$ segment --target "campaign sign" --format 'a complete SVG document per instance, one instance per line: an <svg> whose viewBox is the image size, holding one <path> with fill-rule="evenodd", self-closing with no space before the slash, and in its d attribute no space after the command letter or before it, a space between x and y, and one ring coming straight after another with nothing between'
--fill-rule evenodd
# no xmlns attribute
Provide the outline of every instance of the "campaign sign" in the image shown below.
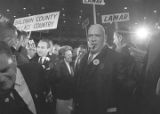
<svg viewBox="0 0 160 114"><path fill-rule="evenodd" d="M107 23L118 22L129 21L129 13L116 13L116 14L102 15L102 23Z"/></svg>
<svg viewBox="0 0 160 114"><path fill-rule="evenodd" d="M38 31L43 30L56 29L57 27L59 17L60 13L61 12L50 12L52 13L48 13L36 15L30 16L28 17L18 18L14 20L14 24L17 28L17 29L25 31Z"/></svg>
<svg viewBox="0 0 160 114"><path fill-rule="evenodd" d="M104 0L83 0L83 4L90 4L101 5L105 5L105 4Z"/></svg>

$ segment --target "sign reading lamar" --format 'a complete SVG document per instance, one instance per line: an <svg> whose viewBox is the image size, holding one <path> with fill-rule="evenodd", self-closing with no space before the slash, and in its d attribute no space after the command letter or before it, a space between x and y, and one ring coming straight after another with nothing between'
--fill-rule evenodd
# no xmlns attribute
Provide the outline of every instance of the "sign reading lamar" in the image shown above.
<svg viewBox="0 0 160 114"><path fill-rule="evenodd" d="M129 21L129 13L116 13L116 14L102 15L102 23L109 23L116 22Z"/></svg>
<svg viewBox="0 0 160 114"><path fill-rule="evenodd" d="M14 24L17 28L17 29L25 31L37 31L41 30L56 29L57 27L58 21L60 12L51 12L53 13L48 13L36 15L22 18L19 18L14 20Z"/></svg>
<svg viewBox="0 0 160 114"><path fill-rule="evenodd" d="M92 4L101 5L105 5L105 4L104 0L83 0L83 4Z"/></svg>

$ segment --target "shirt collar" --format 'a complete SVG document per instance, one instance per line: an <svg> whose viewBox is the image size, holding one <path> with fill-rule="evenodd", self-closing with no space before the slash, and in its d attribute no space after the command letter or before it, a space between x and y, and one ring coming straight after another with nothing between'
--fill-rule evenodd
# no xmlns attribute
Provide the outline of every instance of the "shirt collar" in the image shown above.
<svg viewBox="0 0 160 114"><path fill-rule="evenodd" d="M32 57L31 57L28 55L27 55L29 59L32 59Z"/></svg>
<svg viewBox="0 0 160 114"><path fill-rule="evenodd" d="M89 56L93 55L93 59L101 52L97 52L99 53L91 54L90 52L88 57L91 57Z"/></svg>
<svg viewBox="0 0 160 114"><path fill-rule="evenodd" d="M64 60L66 64L71 64L67 61L66 61L65 57Z"/></svg>

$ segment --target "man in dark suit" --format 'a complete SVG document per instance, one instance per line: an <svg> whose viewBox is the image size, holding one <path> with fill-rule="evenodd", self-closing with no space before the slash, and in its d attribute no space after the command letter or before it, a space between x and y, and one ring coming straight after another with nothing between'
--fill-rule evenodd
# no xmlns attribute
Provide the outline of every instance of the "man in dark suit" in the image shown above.
<svg viewBox="0 0 160 114"><path fill-rule="evenodd" d="M118 91L121 86L122 85L125 74L125 70L121 65L121 56L117 53L110 49L105 45L106 43L105 31L103 27L104 26L98 25L100 24L97 24L93 25L89 28L87 40L88 40L89 53L86 54L81 61L79 68L79 69L75 74L76 85L75 88L75 93L74 104L75 102L74 113L77 114L103 114L114 113L118 113L118 106L117 102L118 96Z"/></svg>
<svg viewBox="0 0 160 114"><path fill-rule="evenodd" d="M74 62L73 60L74 64L74 71L76 71L78 69L79 65L80 62L83 57L87 52L87 50L85 46L84 45L80 45L77 49L76 52L76 56Z"/></svg>
<svg viewBox="0 0 160 114"><path fill-rule="evenodd" d="M14 24L8 23L0 23L0 41L3 41L7 43L11 49L13 54L16 56L17 64L20 65L26 62L26 56L25 58L26 53L26 49L23 47L22 47L20 42L18 38L19 32L18 34L17 30L15 26L12 25Z"/></svg>
<svg viewBox="0 0 160 114"><path fill-rule="evenodd" d="M45 70L49 70L52 69L55 65L55 58L56 56L51 54L51 56L49 53L51 46L49 42L51 42L47 39L42 39L38 42L37 49L37 55L38 55L35 60L42 65Z"/></svg>
<svg viewBox="0 0 160 114"><path fill-rule="evenodd" d="M0 114L46 114L48 113L48 109L46 105L46 96L47 92L46 85L43 78L45 74L44 73L43 69L40 65L33 63L21 65L19 68L17 67L16 60L7 44L2 41L0 41L0 108Z"/></svg>
<svg viewBox="0 0 160 114"><path fill-rule="evenodd" d="M72 53L71 49L64 48L60 50L64 50L62 52L63 59L60 61L59 62L56 66L57 71L55 86L55 92L57 100L57 106L56 104L57 114L71 114L72 108L72 97L73 91L72 93L73 87L73 75L74 75L73 71L73 67L71 63L72 61Z"/></svg>
<svg viewBox="0 0 160 114"><path fill-rule="evenodd" d="M46 74L45 79L47 83L48 90L50 90L49 95L47 96L51 96L49 98L48 104L48 108L49 106L51 110L52 108L51 114L56 112L53 111L55 111L56 107L56 101L54 93L55 93L54 91L55 87L54 89L54 84L53 84L55 81L52 82L52 80L56 79L54 78L56 74L55 69L55 61L53 61L53 55L49 55L50 47L51 49L50 41L47 39L43 39L45 38L41 39L38 43L37 48L37 56L34 57L32 61L34 61L41 65L45 71L45 72L47 75Z"/></svg>

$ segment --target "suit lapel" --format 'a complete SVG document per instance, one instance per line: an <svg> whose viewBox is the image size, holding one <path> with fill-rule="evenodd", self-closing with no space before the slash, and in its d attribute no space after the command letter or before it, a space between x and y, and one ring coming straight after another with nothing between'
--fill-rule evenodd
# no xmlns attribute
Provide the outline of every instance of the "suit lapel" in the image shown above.
<svg viewBox="0 0 160 114"><path fill-rule="evenodd" d="M22 74L27 85L30 93L35 105L36 105L35 100L36 96L37 98L36 92L35 94L33 89L34 87L30 84L32 83L29 75L31 75L23 70L25 70L26 69L22 70L20 67L20 70Z"/></svg>
<svg viewBox="0 0 160 114"><path fill-rule="evenodd" d="M84 57L81 63L80 64L80 68L83 70L81 71L87 70L88 64L88 59L89 53L87 53Z"/></svg>
<svg viewBox="0 0 160 114"><path fill-rule="evenodd" d="M9 95L7 98L6 97L4 101L0 101L0 114L21 114L19 113L24 114L22 113L27 114L33 114L29 109L27 105L20 96L17 92L17 91L13 89L11 93L13 94L13 96Z"/></svg>
<svg viewBox="0 0 160 114"><path fill-rule="evenodd" d="M77 78L77 86L79 86L82 84L79 82L83 82L84 85L88 83L88 81L93 79L94 81L95 77L97 80L97 77L100 77L96 75L99 74L100 74L101 70L100 71L101 67L104 67L104 60L108 54L107 53L107 49L109 48L105 47L104 48L99 55L96 56L93 61L89 64L87 63L88 59L89 53L84 56L80 64L80 69L79 69L77 74L78 74L76 78ZM99 61L100 62L96 64L95 61Z"/></svg>
<svg viewBox="0 0 160 114"><path fill-rule="evenodd" d="M103 47L105 48L94 58L90 64L88 64L88 73L89 71L88 76L90 77L91 75L91 78L94 74L96 76L97 73L99 73L101 67L104 63L104 59L106 58L107 52L107 47Z"/></svg>
<svg viewBox="0 0 160 114"><path fill-rule="evenodd" d="M66 75L70 75L70 73L67 65L63 59L63 68L64 68L66 73L68 74Z"/></svg>
<svg viewBox="0 0 160 114"><path fill-rule="evenodd" d="M85 55L84 56L81 61L79 65L79 68L76 72L75 76L77 84L77 87L81 86L80 85L81 79L82 81L84 77L86 72L87 72L88 68L88 64L87 64L89 53L88 53Z"/></svg>

